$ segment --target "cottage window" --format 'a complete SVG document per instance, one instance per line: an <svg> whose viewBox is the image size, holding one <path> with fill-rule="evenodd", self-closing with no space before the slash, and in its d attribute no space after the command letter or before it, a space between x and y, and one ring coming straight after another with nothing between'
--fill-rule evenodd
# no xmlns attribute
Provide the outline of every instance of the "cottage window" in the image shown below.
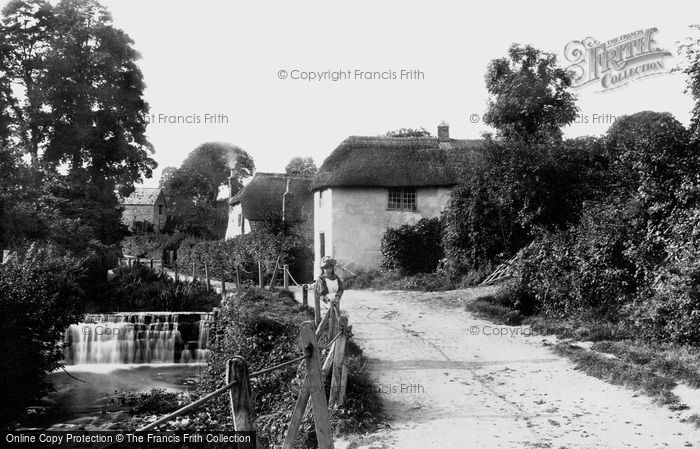
<svg viewBox="0 0 700 449"><path fill-rule="evenodd" d="M239 213L237 216L238 227L241 227L242 223L242 214Z"/></svg>
<svg viewBox="0 0 700 449"><path fill-rule="evenodd" d="M417 210L416 193L415 189L405 188L393 188L389 189L388 200L388 209L393 210L408 210L413 211Z"/></svg>
<svg viewBox="0 0 700 449"><path fill-rule="evenodd" d="M163 214L163 205L158 205L158 214L161 215Z"/></svg>
<svg viewBox="0 0 700 449"><path fill-rule="evenodd" d="M319 191L319 208L322 208L323 206L323 190Z"/></svg>

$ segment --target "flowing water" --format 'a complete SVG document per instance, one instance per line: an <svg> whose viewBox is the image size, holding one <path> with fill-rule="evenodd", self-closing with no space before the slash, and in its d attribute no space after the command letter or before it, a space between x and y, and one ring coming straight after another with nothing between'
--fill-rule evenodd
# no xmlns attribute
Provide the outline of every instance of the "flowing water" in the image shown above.
<svg viewBox="0 0 700 449"><path fill-rule="evenodd" d="M72 325L66 330L64 356L66 372L58 370L48 376L55 389L45 400L54 413L40 426L67 429L86 426L91 427L101 427L128 418L119 402L120 396L126 392L137 393L157 388L169 391L182 391L188 389L188 379L205 369L209 356L208 339L213 322L213 312L125 312L106 314L88 314L82 323Z"/></svg>
<svg viewBox="0 0 700 449"><path fill-rule="evenodd" d="M84 322L72 325L66 330L64 359L68 365L102 364L118 365L123 364L160 363L201 363L207 361L209 353L207 346L210 328L213 322L213 314L209 312L129 312L125 313L101 314L88 314Z"/></svg>

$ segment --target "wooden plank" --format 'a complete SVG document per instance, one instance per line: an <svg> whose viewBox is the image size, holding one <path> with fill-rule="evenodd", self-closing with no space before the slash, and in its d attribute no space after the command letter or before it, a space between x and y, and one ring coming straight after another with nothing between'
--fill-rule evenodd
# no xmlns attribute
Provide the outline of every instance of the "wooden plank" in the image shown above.
<svg viewBox="0 0 700 449"><path fill-rule="evenodd" d="M333 362L333 368L329 400L329 407L333 407L337 404L340 393L343 366L345 365L345 355L346 341L347 337L344 331L338 338L335 343L335 348ZM347 326L347 317L341 317L340 326L343 331Z"/></svg>
<svg viewBox="0 0 700 449"><path fill-rule="evenodd" d="M326 380L331 368L333 365L333 356L335 349L335 347L337 341L332 344L332 345L327 355L322 367L322 379Z"/></svg>
<svg viewBox="0 0 700 449"><path fill-rule="evenodd" d="M305 375L290 422L288 428L282 448L285 449L292 449L302 422L310 395L310 390L308 387L308 375Z"/></svg>
<svg viewBox="0 0 700 449"><path fill-rule="evenodd" d="M289 265L284 263L283 268L283 288L285 292L289 291Z"/></svg>
<svg viewBox="0 0 700 449"><path fill-rule="evenodd" d="M342 407L345 403L347 386L348 371L346 363L343 363L342 369L340 389L339 394L338 401L338 405Z"/></svg>
<svg viewBox="0 0 700 449"><path fill-rule="evenodd" d="M316 433L319 449L334 449L334 445L332 437L329 414L323 382L321 375L321 368L318 347L314 330L314 326L312 322L308 321L301 324L300 328L300 332L302 347L308 352L309 356L306 360L306 375L307 375Z"/></svg>

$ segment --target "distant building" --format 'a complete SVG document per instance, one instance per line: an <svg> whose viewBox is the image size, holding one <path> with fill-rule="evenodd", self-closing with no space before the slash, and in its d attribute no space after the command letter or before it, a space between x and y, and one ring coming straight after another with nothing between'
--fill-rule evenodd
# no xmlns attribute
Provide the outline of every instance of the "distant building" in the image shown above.
<svg viewBox="0 0 700 449"><path fill-rule="evenodd" d="M168 204L163 189L159 188L149 188L137 187L132 194L120 201L124 209L122 216L122 223L128 226L131 231L139 231L138 226L142 223L152 223L154 231L160 231L165 227L168 215Z"/></svg>
<svg viewBox="0 0 700 449"><path fill-rule="evenodd" d="M314 197L314 266L319 268L321 257L331 256L349 269L378 269L381 262L381 239L386 229L416 222L422 218L438 217L446 205L453 187L463 178L463 170L473 163L481 153L482 141L450 139L448 124L442 123L438 128L438 137L350 137L344 140L322 164L311 185Z"/></svg>
<svg viewBox="0 0 700 449"><path fill-rule="evenodd" d="M308 236L311 237L311 225L313 221L313 196L309 189L312 180L312 176L292 176L284 174L257 172L250 181L229 200L229 218L226 233L226 239L250 232L255 228L256 224L271 219L280 219L284 216L285 220L299 225L302 229L308 228ZM308 227L303 225L308 221Z"/></svg>

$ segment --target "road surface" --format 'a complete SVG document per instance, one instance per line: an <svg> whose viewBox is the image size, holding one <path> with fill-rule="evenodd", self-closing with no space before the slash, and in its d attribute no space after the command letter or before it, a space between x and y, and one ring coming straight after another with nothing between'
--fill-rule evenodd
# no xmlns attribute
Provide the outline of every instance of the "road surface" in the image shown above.
<svg viewBox="0 0 700 449"><path fill-rule="evenodd" d="M464 309L464 304L478 296L492 292L493 286L460 291L434 293L348 290L343 297L341 307L348 315L356 338L369 360L366 367L380 394L387 416L388 428L350 441L337 441L336 447L419 449L512 448L667 448L700 447L700 431L691 424L680 422L680 413L653 404L651 399L577 371L567 359L555 355L543 341L552 341L553 337L529 336L527 328L501 326L476 318ZM700 412L692 409L684 414Z"/></svg>

